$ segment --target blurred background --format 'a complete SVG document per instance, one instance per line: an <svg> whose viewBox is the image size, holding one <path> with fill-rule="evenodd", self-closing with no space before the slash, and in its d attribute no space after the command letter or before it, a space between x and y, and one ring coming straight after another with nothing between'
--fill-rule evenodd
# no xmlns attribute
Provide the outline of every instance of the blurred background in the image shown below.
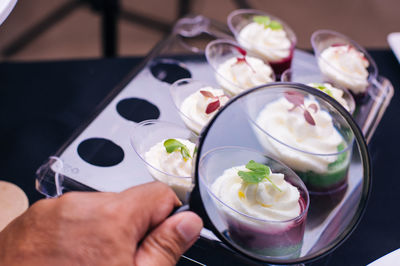
<svg viewBox="0 0 400 266"><path fill-rule="evenodd" d="M130 56L145 55L159 41L166 35L177 18L187 13L196 14L201 14L226 24L227 15L232 11L241 7L249 7L266 11L279 17L288 23L294 30L297 35L299 48L308 49L312 48L309 40L312 32L318 29L331 29L349 36L367 48L388 48L386 37L389 32L400 31L400 0L394 0L247 0L95 0L37 0L33 1L19 0L9 17L0 27L0 61L7 61L56 60L60 59L97 58L105 55L102 44L102 40L105 28L116 40L115 45L108 54L112 56ZM116 18L115 28L108 26L103 22L112 21Z"/></svg>

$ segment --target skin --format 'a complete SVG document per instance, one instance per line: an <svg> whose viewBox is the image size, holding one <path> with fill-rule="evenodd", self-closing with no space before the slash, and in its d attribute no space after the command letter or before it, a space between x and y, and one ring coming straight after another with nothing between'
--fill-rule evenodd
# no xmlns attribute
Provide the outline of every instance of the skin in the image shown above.
<svg viewBox="0 0 400 266"><path fill-rule="evenodd" d="M70 192L59 198L42 200L37 202L0 232L0 265L60 265L162 265L175 265L180 257L197 239L203 225L201 219L195 214L191 212L184 212L168 217L175 207L182 205L173 191L167 186L159 182L153 182L129 189L120 193L88 192Z"/></svg>

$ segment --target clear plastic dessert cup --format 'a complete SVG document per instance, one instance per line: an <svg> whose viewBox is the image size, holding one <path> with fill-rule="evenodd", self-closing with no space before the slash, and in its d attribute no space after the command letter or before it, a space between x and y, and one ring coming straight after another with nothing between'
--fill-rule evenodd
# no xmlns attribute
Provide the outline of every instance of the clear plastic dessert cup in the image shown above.
<svg viewBox="0 0 400 266"><path fill-rule="evenodd" d="M297 42L296 36L292 29L283 21L277 17L263 11L248 9L240 9L232 12L228 17L227 22L229 27L239 44L252 53L256 55L269 63L278 77L287 69L291 67L291 63L293 58L294 49ZM267 31L268 26L266 26L263 32L261 27L260 30L249 34L244 33L249 29L249 25L255 29L255 17L268 17L270 21L276 21L281 25L278 30L283 30L286 36L281 32ZM245 29L245 32L241 30Z"/></svg>
<svg viewBox="0 0 400 266"><path fill-rule="evenodd" d="M244 107L258 141L268 155L273 156L287 165L300 176L311 193L330 193L345 188L347 184L348 169L351 161L354 136L350 126L337 108L344 109L338 102L335 107L325 99L326 94L314 89L312 94L295 88L303 84L290 83L281 83L280 91L272 90L262 90L255 92L254 97L248 98L243 102Z"/></svg>
<svg viewBox="0 0 400 266"><path fill-rule="evenodd" d="M228 101L229 97L223 93L223 89L218 89L201 81L190 79L182 79L177 81L170 86L170 94L177 110L186 126L196 134L200 134L202 129L222 106ZM202 95L201 92L205 93L204 91L210 92L210 88L212 90L210 95Z"/></svg>
<svg viewBox="0 0 400 266"><path fill-rule="evenodd" d="M154 120L147 120L140 123L134 128L130 134L130 138L131 144L135 152L146 165L147 169L154 179L167 184L173 189L181 201L185 203L187 202L189 194L193 187L192 168L193 170L192 164L193 158L196 154L192 154L190 159L176 163L176 168L186 164L189 169L189 174L183 176L172 173L166 169L173 168L172 166L161 169L160 165L156 165L158 158L150 158L154 161L150 161L146 156L146 153L157 144L168 139L175 139L188 140L196 144L198 137L186 128L169 122ZM173 164L172 158L168 159L165 159L164 162Z"/></svg>
<svg viewBox="0 0 400 266"><path fill-rule="evenodd" d="M234 96L248 89L271 82L275 81L275 75L269 64L256 57L248 56L245 50L235 42L228 40L216 40L209 43L206 48L205 54L208 62L214 70L216 74L215 76L218 83L226 92L229 96Z"/></svg>
<svg viewBox="0 0 400 266"><path fill-rule="evenodd" d="M305 227L305 223L309 205L309 197L308 192L304 184L301 180L291 169L279 162L257 151L242 147L221 147L210 151L200 158L199 169L199 176L201 186L207 194L207 212L213 215L213 221L219 220L225 229L222 233L226 238L231 239L232 243L240 249L262 257L287 258L291 258L299 256L302 245ZM234 207L231 202L225 202L214 192L212 187L216 180L223 174L225 170L240 166L246 165L249 160L253 160L258 163L268 165L273 173L280 173L284 175L284 179L298 190L299 194L298 203L300 207L298 215L292 219L282 220L269 220L256 217ZM227 189L226 193L231 192Z"/></svg>
<svg viewBox="0 0 400 266"><path fill-rule="evenodd" d="M320 73L304 73L301 71L296 72L292 69L288 69L282 74L281 79L282 82L295 82L304 84L320 90L326 93L341 104L350 114L353 114L355 110L356 104L353 96L347 89L343 88L339 88L333 87L338 90L343 94L337 96L336 93L329 91L329 89L323 89L318 85L323 85L327 83L323 79ZM334 86L332 84L328 83L330 86Z"/></svg>
<svg viewBox="0 0 400 266"><path fill-rule="evenodd" d="M378 70L375 62L365 49L358 44L358 43L346 36L337 32L329 30L319 30L312 33L311 41L315 55L317 59L319 67L326 81L330 82L337 87L347 88L355 97L356 101L360 101L368 95L370 86L377 78L378 74ZM332 50L334 48L341 49L337 47L342 47L345 53L351 53L354 55L359 55L357 60L357 56L342 58L336 55L333 58L328 56L328 48Z"/></svg>

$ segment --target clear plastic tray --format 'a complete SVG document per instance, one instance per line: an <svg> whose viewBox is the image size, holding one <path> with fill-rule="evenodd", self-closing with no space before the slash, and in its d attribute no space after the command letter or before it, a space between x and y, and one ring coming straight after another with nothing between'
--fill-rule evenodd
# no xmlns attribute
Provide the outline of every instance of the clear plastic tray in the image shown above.
<svg viewBox="0 0 400 266"><path fill-rule="evenodd" d="M153 49L140 65L116 88L110 94L98 108L94 115L74 133L72 137L44 164L37 170L36 189L47 197L56 197L70 190L103 191L112 191L117 192L133 186L153 181L145 166L134 151L130 143L129 135L133 127L141 120L153 118L184 125L169 95L169 85L178 79L190 77L211 84L216 84L215 75L205 59L204 48L207 41L216 38L233 38L225 25L217 23L203 16L195 16L181 19L176 24L173 32ZM371 138L393 96L393 86L385 77L379 77L372 87L368 101L359 106L355 118L368 142ZM335 233L325 229L334 222L337 212L350 211L342 208L346 201L352 201L352 192L361 190L359 178L350 179L349 188L332 207L325 212L321 210L312 219L313 213L310 213L307 232L304 238L317 239L319 241L308 241L309 246L305 245L303 249L311 250L317 248L329 234ZM312 54L296 49L292 67L293 71L319 74L317 62ZM218 241L209 231L203 230L202 237ZM352 168L355 172L360 165L355 157ZM146 114L138 114L141 108L152 111ZM138 112L126 112L130 108ZM99 150L95 148L96 144L102 146Z"/></svg>

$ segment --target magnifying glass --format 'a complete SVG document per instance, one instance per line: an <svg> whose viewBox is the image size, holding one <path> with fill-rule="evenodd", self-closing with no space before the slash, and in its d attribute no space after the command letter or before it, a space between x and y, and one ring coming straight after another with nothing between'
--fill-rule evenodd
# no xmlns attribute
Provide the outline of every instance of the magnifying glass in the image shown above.
<svg viewBox="0 0 400 266"><path fill-rule="evenodd" d="M272 83L246 91L233 99L219 111L202 132L200 136L194 172L195 187L191 194L190 208L200 214L209 228L224 244L246 257L255 261L276 264L293 264L307 262L327 254L342 243L356 227L364 211L369 193L371 180L370 161L363 135L351 116L340 104L322 92L302 84L292 83Z"/></svg>
<svg viewBox="0 0 400 266"><path fill-rule="evenodd" d="M188 147L188 153L194 161L192 172L182 178L181 174L168 175L147 162L150 173L161 181L170 180L172 187L183 200L189 195L189 208L201 216L206 227L223 243L222 247L232 250L251 261L274 264L297 264L315 260L331 252L343 242L357 226L365 209L371 186L370 160L364 137L350 114L335 100L321 91L299 83L279 82L260 86L246 91L230 99L209 122L198 136L186 128L176 127L170 123L154 123L147 121L140 124L142 135L136 131L137 142L130 140L139 156L163 138L176 138L198 142L196 147ZM69 183L70 179L58 174L63 167L61 160L53 159L38 170L38 190L47 195L61 195L66 188L77 190L94 190L82 184L78 187ZM47 183L55 179L57 184Z"/></svg>

